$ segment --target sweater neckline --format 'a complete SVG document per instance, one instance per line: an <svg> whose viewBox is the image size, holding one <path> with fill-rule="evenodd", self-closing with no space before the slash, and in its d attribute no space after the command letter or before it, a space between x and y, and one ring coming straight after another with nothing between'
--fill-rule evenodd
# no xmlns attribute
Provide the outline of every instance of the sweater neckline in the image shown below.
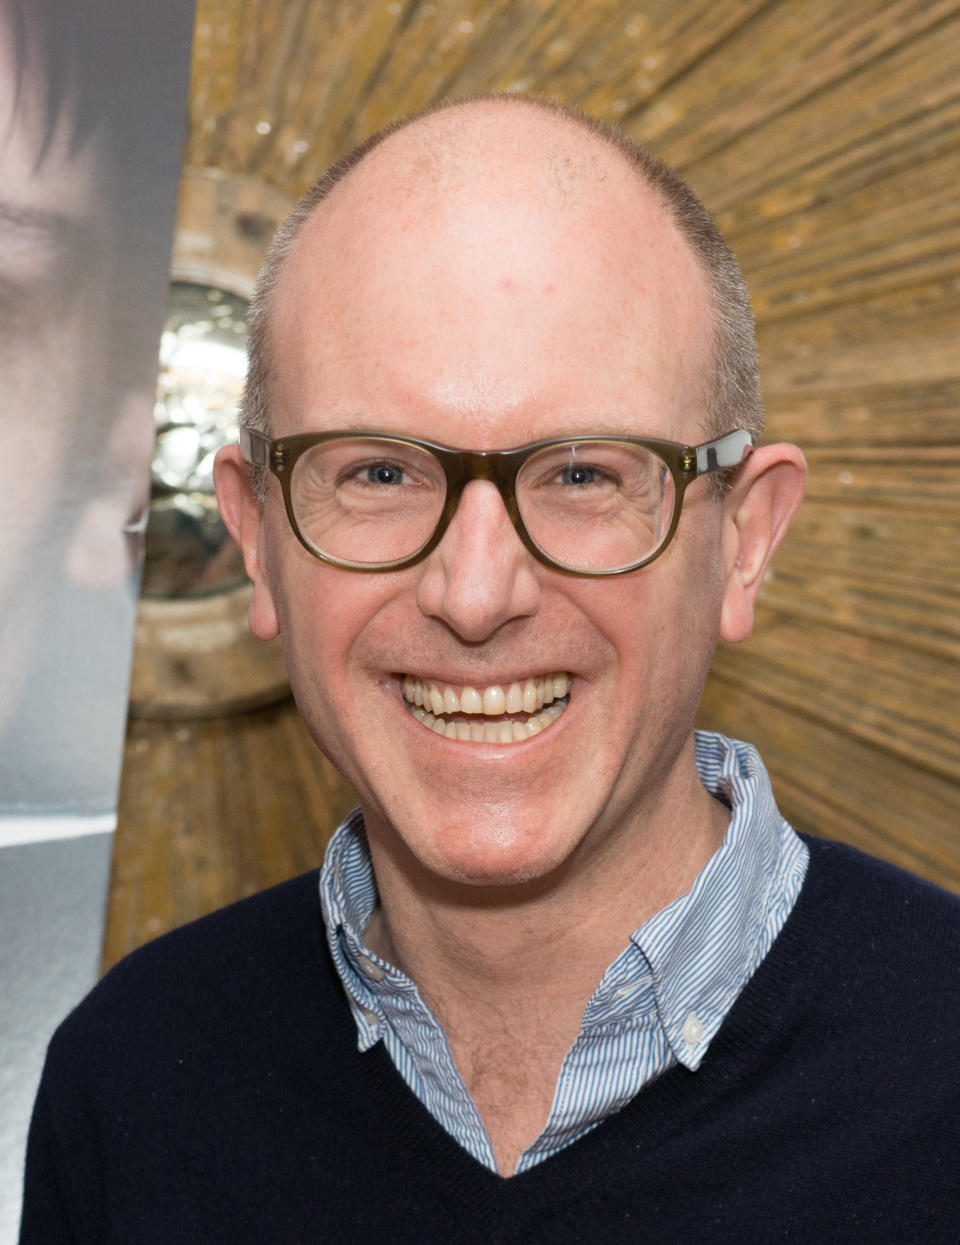
<svg viewBox="0 0 960 1245"><path fill-rule="evenodd" d="M758 1049L781 1038L822 978L840 898L835 872L825 865L825 855L835 845L804 837L810 849L810 864L797 901L775 942L733 1006L714 1039L708 1056L696 1072L677 1064L643 1089L630 1103L569 1146L525 1172L507 1177L494 1173L473 1158L438 1124L397 1072L382 1044L358 1053L352 1016L328 951L323 958L328 985L337 1000L337 1047L349 1051L349 1067L342 1072L347 1084L362 1090L350 1096L351 1111L366 1110L370 1127L384 1133L400 1172L409 1167L412 1179L425 1182L461 1216L481 1215L527 1204L545 1206L555 1197L557 1189L588 1180L591 1172L602 1169L610 1180L610 1168L627 1158L634 1165L674 1133L687 1127L709 1104L721 1086L729 1093L757 1060Z"/></svg>

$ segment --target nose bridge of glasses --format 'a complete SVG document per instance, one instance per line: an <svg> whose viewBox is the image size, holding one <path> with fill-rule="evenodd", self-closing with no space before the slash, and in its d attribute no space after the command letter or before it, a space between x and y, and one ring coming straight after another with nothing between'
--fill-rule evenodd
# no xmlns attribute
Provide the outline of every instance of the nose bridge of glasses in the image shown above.
<svg viewBox="0 0 960 1245"><path fill-rule="evenodd" d="M459 508L461 497L467 486L475 482L485 482L493 485L497 490L511 523L526 544L526 539L515 498L514 484L520 462L515 452L446 450L440 455L447 479L447 494L443 515L440 522L442 531L446 529Z"/></svg>
<svg viewBox="0 0 960 1245"><path fill-rule="evenodd" d="M443 455L443 465L447 476L449 500L457 501L467 485L475 481L491 482L498 490L508 512L513 517L515 507L513 498L514 484L519 465L515 451L464 451L448 450Z"/></svg>

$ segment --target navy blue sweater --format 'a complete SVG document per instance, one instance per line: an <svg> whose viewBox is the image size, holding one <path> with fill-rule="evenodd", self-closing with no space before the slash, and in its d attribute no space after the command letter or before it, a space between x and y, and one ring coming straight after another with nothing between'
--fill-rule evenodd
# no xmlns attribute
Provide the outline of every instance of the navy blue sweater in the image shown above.
<svg viewBox="0 0 960 1245"><path fill-rule="evenodd" d="M354 1025L326 949L315 874L299 878L174 932L137 952L112 971L60 1028L52 1042L31 1128L22 1245L232 1243L577 1242L801 1243L960 1242L960 900L844 847L812 840L809 872L795 910L723 1025L697 1073L676 1066L576 1144L522 1175L503 1180L474 1161L433 1120L397 1074L382 1046L358 1054Z"/></svg>

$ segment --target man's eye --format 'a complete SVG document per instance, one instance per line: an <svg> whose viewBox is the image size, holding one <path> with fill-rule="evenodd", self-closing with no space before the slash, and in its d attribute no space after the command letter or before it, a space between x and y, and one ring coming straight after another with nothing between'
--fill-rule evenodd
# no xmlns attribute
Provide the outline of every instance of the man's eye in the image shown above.
<svg viewBox="0 0 960 1245"><path fill-rule="evenodd" d="M560 480L564 485L583 486L595 483L598 476L593 468L577 464L573 464L564 468L560 475Z"/></svg>
<svg viewBox="0 0 960 1245"><path fill-rule="evenodd" d="M404 472L400 467L390 464L377 464L369 466L366 470L365 478L368 483L384 486L403 484Z"/></svg>
<svg viewBox="0 0 960 1245"><path fill-rule="evenodd" d="M395 488L413 483L410 471L402 464L381 460L368 461L357 461L342 469L338 476L338 487L379 488Z"/></svg>

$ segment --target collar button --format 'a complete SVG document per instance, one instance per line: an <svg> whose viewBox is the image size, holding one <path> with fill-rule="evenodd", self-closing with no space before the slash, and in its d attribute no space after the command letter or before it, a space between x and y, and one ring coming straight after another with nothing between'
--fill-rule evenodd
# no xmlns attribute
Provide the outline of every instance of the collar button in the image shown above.
<svg viewBox="0 0 960 1245"><path fill-rule="evenodd" d="M691 1011L685 1019L682 1030L682 1035L685 1042L690 1046L696 1046L703 1038L705 1031L703 1024L695 1011Z"/></svg>
<svg viewBox="0 0 960 1245"><path fill-rule="evenodd" d="M357 961L360 971L369 979L373 981L381 981L386 975L385 970L366 955L360 955Z"/></svg>

